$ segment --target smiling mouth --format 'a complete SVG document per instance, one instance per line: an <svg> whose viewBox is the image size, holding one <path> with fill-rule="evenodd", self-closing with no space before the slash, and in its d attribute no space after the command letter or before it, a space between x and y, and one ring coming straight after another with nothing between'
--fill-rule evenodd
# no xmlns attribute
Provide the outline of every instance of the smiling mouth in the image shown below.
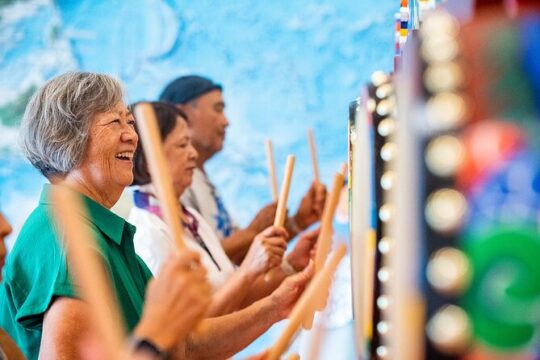
<svg viewBox="0 0 540 360"><path fill-rule="evenodd" d="M127 151L125 152L117 153L115 157L120 160L132 162L134 154L135 153Z"/></svg>

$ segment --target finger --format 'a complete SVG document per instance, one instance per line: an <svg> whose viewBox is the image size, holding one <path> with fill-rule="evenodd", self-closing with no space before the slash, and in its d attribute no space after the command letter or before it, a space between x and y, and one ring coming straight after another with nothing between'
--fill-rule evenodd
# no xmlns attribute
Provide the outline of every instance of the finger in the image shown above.
<svg viewBox="0 0 540 360"><path fill-rule="evenodd" d="M315 229L310 231L306 232L303 237L307 238L308 239L311 241L316 241L320 233L321 228L319 227Z"/></svg>
<svg viewBox="0 0 540 360"><path fill-rule="evenodd" d="M314 261L310 260L307 266L301 272L297 274L299 283L305 283L309 280L311 279L314 274L315 267L314 265Z"/></svg>
<svg viewBox="0 0 540 360"><path fill-rule="evenodd" d="M264 237L268 237L281 236L286 237L289 235L288 234L284 227L281 227L271 226L267 228L261 233Z"/></svg>
<svg viewBox="0 0 540 360"><path fill-rule="evenodd" d="M288 247L287 246L287 242L285 237L281 236L271 236L273 237L268 237L264 239L264 244L268 246L278 246L284 248Z"/></svg>
<svg viewBox="0 0 540 360"><path fill-rule="evenodd" d="M316 181L318 180L313 180L308 191L308 192L313 194L314 193L316 192L318 187L319 187L320 182Z"/></svg>
<svg viewBox="0 0 540 360"><path fill-rule="evenodd" d="M281 264L282 259L280 258L273 257L269 259L268 263L267 270L277 267Z"/></svg>
<svg viewBox="0 0 540 360"><path fill-rule="evenodd" d="M265 246L265 252L268 256L272 256L270 255L275 254L281 256L286 252L286 247L281 246L277 245L269 245Z"/></svg>
<svg viewBox="0 0 540 360"><path fill-rule="evenodd" d="M317 206L319 206L324 203L325 200L327 195L326 187L325 186L321 184L316 190L315 192L314 201Z"/></svg>
<svg viewBox="0 0 540 360"><path fill-rule="evenodd" d="M280 247L268 247L267 250L267 255L270 257L276 257L280 259L282 258L285 252L285 249Z"/></svg>

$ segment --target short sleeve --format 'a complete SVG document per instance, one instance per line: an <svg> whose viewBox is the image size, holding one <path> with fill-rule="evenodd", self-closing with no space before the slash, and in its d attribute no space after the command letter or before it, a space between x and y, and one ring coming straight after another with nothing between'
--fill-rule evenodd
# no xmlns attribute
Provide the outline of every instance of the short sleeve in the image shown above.
<svg viewBox="0 0 540 360"><path fill-rule="evenodd" d="M76 293L69 274L65 251L58 245L52 227L49 232L46 232L42 239L34 244L28 244L28 246L39 246L44 251L31 251L28 256L18 257L13 265L14 269L9 274L14 274L5 285L11 293L14 304L18 310L15 318L23 327L30 328L41 325L44 314L50 306L53 300L58 297L64 297L77 298Z"/></svg>

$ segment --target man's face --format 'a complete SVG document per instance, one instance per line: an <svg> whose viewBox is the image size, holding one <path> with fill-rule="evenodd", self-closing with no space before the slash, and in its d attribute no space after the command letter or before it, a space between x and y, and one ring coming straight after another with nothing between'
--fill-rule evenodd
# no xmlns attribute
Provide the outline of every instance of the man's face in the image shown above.
<svg viewBox="0 0 540 360"><path fill-rule="evenodd" d="M229 122L224 113L225 104L220 90L213 90L198 97L183 108L187 113L190 123L193 144L199 153L213 155L222 150L226 132Z"/></svg>

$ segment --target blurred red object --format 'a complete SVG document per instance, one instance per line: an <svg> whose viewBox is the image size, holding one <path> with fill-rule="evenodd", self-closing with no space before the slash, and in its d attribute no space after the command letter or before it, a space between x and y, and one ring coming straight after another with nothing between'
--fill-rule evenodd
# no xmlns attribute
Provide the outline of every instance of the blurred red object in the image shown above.
<svg viewBox="0 0 540 360"><path fill-rule="evenodd" d="M473 124L463 133L462 138L465 150L464 158L456 179L458 187L467 192L472 189L482 185L489 176L501 169L519 150L525 146L526 140L526 136L519 127L512 123L496 120L484 120Z"/></svg>

